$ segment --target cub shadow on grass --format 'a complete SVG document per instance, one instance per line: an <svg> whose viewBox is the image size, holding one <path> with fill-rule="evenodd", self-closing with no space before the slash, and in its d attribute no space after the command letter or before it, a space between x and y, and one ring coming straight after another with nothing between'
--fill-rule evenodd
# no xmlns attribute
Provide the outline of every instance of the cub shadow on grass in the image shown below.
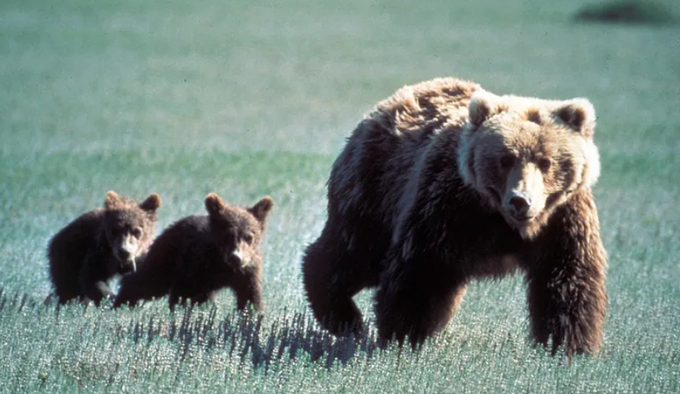
<svg viewBox="0 0 680 394"><path fill-rule="evenodd" d="M20 312L24 310L32 310L37 308L41 306L47 305L50 303L46 301L43 304L31 298L25 292L24 294L16 293L11 294L7 292L5 288L0 287L0 311L7 309L11 309Z"/></svg>
<svg viewBox="0 0 680 394"><path fill-rule="evenodd" d="M229 359L242 364L250 363L255 368L263 368L266 373L272 365L283 364L296 360L316 363L328 369L339 363L345 365L355 358L368 359L374 357L381 348L374 331L370 330L360 336L335 337L317 326L314 319L303 312L284 310L276 316L263 318L253 313L235 311L219 317L216 304L197 306L178 307L174 313L158 315L145 312L136 316L137 311L145 307L119 311L114 311L108 302L99 308L89 305L79 305L74 302L61 307L54 299L38 300L27 294L9 292L0 287L0 315L56 313L57 319L86 318L109 314L110 319L99 320L95 334L112 336L106 342L130 341L143 346L158 340L179 344L178 362L190 361L194 353L226 353ZM115 313L129 314L124 317Z"/></svg>
<svg viewBox="0 0 680 394"><path fill-rule="evenodd" d="M313 362L321 362L325 368L329 369L339 362L344 365L360 354L362 358L371 358L380 347L373 333L356 337L352 335L342 338L338 338L316 328L312 318L301 312L290 313L285 311L271 322L265 323L266 319L246 313L229 314L219 321L216 320L217 310L213 304L207 312L205 307L189 307L177 310L170 322L160 322L157 317L153 317L147 322L133 322L127 334L136 343L143 341L149 342L161 337L181 343L181 361L186 360L189 354L198 347L208 352L216 351L227 352L230 359L236 359L243 363L250 363L257 368L262 367L266 372L273 363L284 363L298 359L304 359Z"/></svg>

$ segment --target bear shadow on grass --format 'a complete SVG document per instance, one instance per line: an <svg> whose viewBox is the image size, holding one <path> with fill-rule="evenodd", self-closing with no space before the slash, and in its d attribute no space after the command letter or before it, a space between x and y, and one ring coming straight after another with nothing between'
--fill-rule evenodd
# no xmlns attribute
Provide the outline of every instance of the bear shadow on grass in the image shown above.
<svg viewBox="0 0 680 394"><path fill-rule="evenodd" d="M170 341L182 343L180 361L185 361L194 348L200 347L207 351L226 351L231 359L236 358L242 363L251 363L256 368L263 367L266 372L273 363L302 359L321 364L328 369L339 362L344 365L357 356L372 358L380 346L373 331L357 336L335 337L317 326L313 318L302 312L293 312L283 311L280 317L269 320L248 312L235 312L217 320L217 308L213 305L179 307L169 321L152 316L148 321L136 321L131 323L125 333L119 331L119 335L126 336L136 343L146 341L150 343L155 338L163 337Z"/></svg>
<svg viewBox="0 0 680 394"><path fill-rule="evenodd" d="M116 340L130 340L135 343L149 343L160 338L181 344L180 362L187 360L194 349L201 348L206 351L227 351L231 359L236 358L241 363L251 363L256 368L263 367L266 372L273 363L305 359L330 369L339 362L344 366L357 356L369 359L386 346L380 344L373 329L368 329L361 335L350 334L344 337L335 337L319 327L313 318L304 312L284 310L277 318L264 319L251 311L236 311L218 319L216 303L180 306L168 317L167 315L135 318L126 326L117 326L115 333ZM59 314L62 307L53 296L42 302L34 300L26 294L11 293L0 287L0 309L25 310L52 310ZM98 313L114 313L112 304L106 301L100 308L96 308ZM69 308L89 309L92 305L70 302ZM365 327L371 327L375 324L371 321L365 321Z"/></svg>

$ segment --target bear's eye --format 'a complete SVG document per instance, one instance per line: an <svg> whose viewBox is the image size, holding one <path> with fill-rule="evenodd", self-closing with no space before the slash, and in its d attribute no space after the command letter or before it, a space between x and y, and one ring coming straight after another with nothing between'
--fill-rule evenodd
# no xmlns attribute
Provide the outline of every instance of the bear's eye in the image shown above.
<svg viewBox="0 0 680 394"><path fill-rule="evenodd" d="M250 234L245 234L243 237L243 239L246 243L251 244L253 240L253 236Z"/></svg>
<svg viewBox="0 0 680 394"><path fill-rule="evenodd" d="M538 159L538 166L541 171L546 172L549 170L552 165L552 161L548 158L543 157L543 158Z"/></svg>
<svg viewBox="0 0 680 394"><path fill-rule="evenodd" d="M142 236L142 230L140 227L136 227L131 230L131 232L132 236L138 239Z"/></svg>
<svg viewBox="0 0 680 394"><path fill-rule="evenodd" d="M506 169L513 166L515 161L515 158L511 155L505 155L500 158L500 167Z"/></svg>
<svg viewBox="0 0 680 394"><path fill-rule="evenodd" d="M232 228L230 228L230 229L224 232L223 235L223 241L225 244L234 245L237 241L237 237L236 231Z"/></svg>

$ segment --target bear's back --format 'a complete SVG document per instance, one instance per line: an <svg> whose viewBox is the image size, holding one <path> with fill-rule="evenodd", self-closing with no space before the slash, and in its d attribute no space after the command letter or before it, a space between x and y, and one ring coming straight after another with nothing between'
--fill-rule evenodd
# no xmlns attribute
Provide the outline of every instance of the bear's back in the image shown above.
<svg viewBox="0 0 680 394"><path fill-rule="evenodd" d="M457 124L466 120L468 113L467 108L470 98L475 91L481 88L472 82L451 78L439 78L408 86L404 86L387 99L378 103L372 112L364 118L378 122L387 130L392 130L396 133L428 133L440 128L447 124Z"/></svg>
<svg viewBox="0 0 680 394"><path fill-rule="evenodd" d="M457 135L461 125L467 120L467 105L472 94L480 87L476 84L453 78L440 78L399 89L395 94L380 103L362 120L348 139L347 145L334 164L329 181L329 213L347 217L367 217L368 221L381 223L385 226L392 226L395 220L394 209L399 205L408 182L418 167L417 161L422 157L441 130L446 130L450 134Z"/></svg>
<svg viewBox="0 0 680 394"><path fill-rule="evenodd" d="M104 212L101 208L83 214L70 223L56 234L50 241L48 248L48 255L50 267L50 274L55 284L60 283L62 277L72 277L78 274L88 253L97 247L97 239L100 234Z"/></svg>
<svg viewBox="0 0 680 394"><path fill-rule="evenodd" d="M159 266L172 266L172 270L177 269L182 270L184 266L193 262L203 263L217 258L217 249L213 239L208 216L195 215L186 217L176 222L166 229L153 243L145 259L143 270L151 272L157 272Z"/></svg>

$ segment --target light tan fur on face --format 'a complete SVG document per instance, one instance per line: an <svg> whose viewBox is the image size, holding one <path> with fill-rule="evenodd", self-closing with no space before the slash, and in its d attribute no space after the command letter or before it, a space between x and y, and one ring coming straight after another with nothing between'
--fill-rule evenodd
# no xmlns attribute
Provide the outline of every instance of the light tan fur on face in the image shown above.
<svg viewBox="0 0 680 394"><path fill-rule="evenodd" d="M564 101L556 101L510 96L497 96L485 91L478 91L472 96L469 106L469 124L464 128L458 151L458 166L464 181L479 191L490 205L504 216L509 225L517 229L524 239L533 239L547 222L552 212L566 201L577 189L593 187L600 173L599 155L592 138L595 124L595 113L592 105L585 99L575 99ZM524 221L514 219L509 200L516 195L526 196L530 202L526 216L531 219Z"/></svg>

